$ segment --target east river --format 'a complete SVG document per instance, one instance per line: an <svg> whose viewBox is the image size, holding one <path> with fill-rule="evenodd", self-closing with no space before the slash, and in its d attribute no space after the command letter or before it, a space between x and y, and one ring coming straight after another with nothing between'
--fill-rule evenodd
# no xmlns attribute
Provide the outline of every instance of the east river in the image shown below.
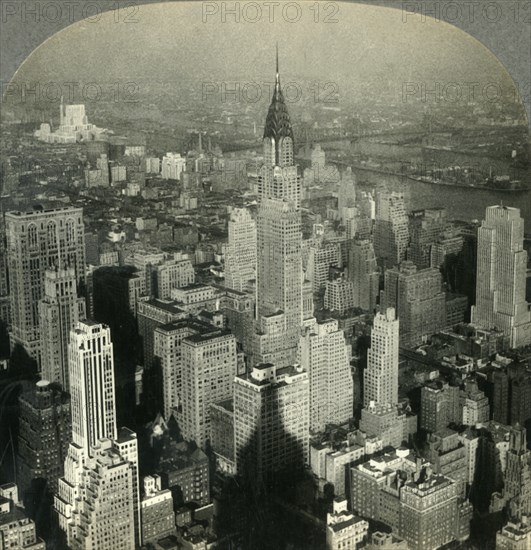
<svg viewBox="0 0 531 550"><path fill-rule="evenodd" d="M449 185L440 185L411 180L405 177L395 176L361 169L353 168L353 172L362 189L367 182L368 187L384 185L390 189L404 192L409 210L420 209L434 207L443 207L447 209L449 218L463 220L483 219L486 207L502 203L505 205L519 208L525 221L525 229L527 233L531 232L531 190L523 191L498 191L486 189L456 187Z"/></svg>

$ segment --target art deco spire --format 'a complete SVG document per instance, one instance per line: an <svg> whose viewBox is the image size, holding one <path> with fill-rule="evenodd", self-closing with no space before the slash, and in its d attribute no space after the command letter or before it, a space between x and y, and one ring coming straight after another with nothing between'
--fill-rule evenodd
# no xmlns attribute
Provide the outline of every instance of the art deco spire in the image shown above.
<svg viewBox="0 0 531 550"><path fill-rule="evenodd" d="M274 139L276 149L281 138L286 137L290 137L293 141L293 132L291 122L280 85L278 53L278 46L277 44L276 57L276 75L275 86L273 95L266 119L263 138Z"/></svg>

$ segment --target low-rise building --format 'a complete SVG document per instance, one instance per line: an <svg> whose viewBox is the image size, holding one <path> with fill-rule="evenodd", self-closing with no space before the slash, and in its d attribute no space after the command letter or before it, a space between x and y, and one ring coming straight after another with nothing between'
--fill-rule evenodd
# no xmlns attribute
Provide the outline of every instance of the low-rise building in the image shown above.
<svg viewBox="0 0 531 550"><path fill-rule="evenodd" d="M175 517L173 507L173 499L170 489L161 490L161 479L158 475L145 477L143 481L144 493L141 503L142 540L144 544L156 541L170 535L175 534Z"/></svg>

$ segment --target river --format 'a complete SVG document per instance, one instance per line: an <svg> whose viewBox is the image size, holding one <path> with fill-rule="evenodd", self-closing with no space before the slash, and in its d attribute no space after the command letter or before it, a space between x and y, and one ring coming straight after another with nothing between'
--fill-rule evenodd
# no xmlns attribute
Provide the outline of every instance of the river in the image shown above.
<svg viewBox="0 0 531 550"><path fill-rule="evenodd" d="M525 222L525 229L526 233L531 233L531 190L516 192L501 192L483 189L470 189L432 184L415 181L402 177L353 168L353 172L361 188L365 182L370 186L385 185L390 189L404 192L408 209L413 210L434 207L443 207L447 209L449 218L462 220L483 219L486 207L502 203L507 206L520 208L521 214Z"/></svg>

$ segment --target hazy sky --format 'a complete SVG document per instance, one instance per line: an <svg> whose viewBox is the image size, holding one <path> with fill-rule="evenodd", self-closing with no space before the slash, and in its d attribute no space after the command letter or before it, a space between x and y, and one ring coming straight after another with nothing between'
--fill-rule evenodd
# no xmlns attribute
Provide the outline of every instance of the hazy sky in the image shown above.
<svg viewBox="0 0 531 550"><path fill-rule="evenodd" d="M84 81L107 83L119 80L147 80L171 81L191 78L232 80L259 77L271 80L274 69L275 41L279 43L283 79L303 76L321 81L334 80L343 86L358 82L370 82L377 78L398 82L454 83L461 84L478 81L507 85L511 82L506 70L485 47L465 33L443 22L409 16L404 23L402 10L365 5L337 3L339 12L325 11L323 2L298 2L299 14L294 8L283 16L281 8L276 9L274 21L270 23L263 3L258 3L263 9L261 20L254 23L244 21L256 16L248 2L240 2L240 23L229 14L223 22L220 3L199 2L140 5L136 13L106 12L95 22L84 21L74 24L47 40L19 68L14 80L49 82ZM317 4L322 8L318 16L312 8ZM205 16L204 9L218 10L211 15ZM291 23L285 19L297 17L301 20ZM127 14L132 21L126 24L123 20ZM338 22L325 22L327 17Z"/></svg>

